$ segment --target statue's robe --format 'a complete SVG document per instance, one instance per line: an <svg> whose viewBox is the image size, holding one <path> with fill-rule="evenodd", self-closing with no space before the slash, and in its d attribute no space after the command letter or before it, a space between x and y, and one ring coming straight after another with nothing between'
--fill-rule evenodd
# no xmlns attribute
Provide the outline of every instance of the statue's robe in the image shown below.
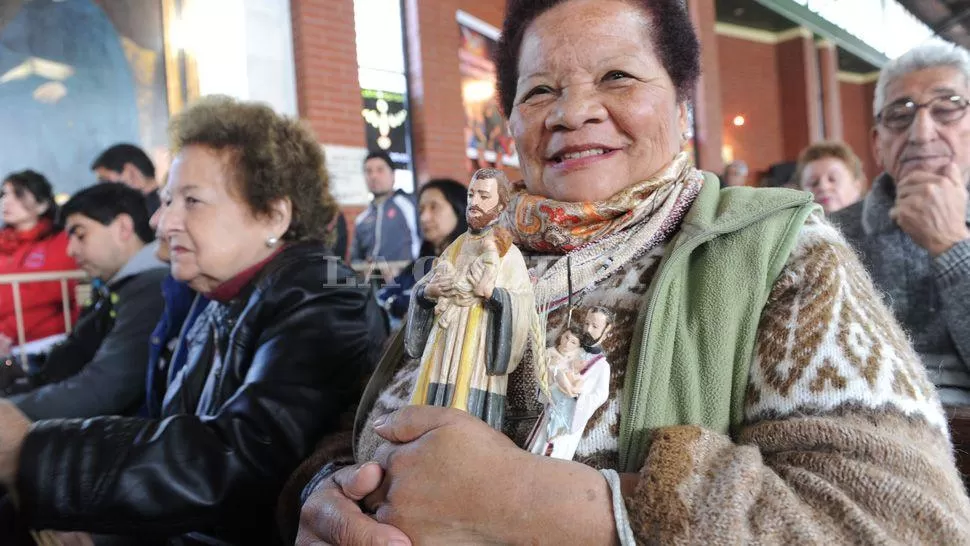
<svg viewBox="0 0 970 546"><path fill-rule="evenodd" d="M431 405L461 409L482 419L492 427L501 430L508 376L517 367L525 352L535 311L533 291L525 262L520 252L499 228L489 228L478 234L465 233L447 248L438 259L450 261L455 270L455 278L459 293L447 303L453 307L447 321L440 321L434 314L435 303L424 298L424 288L434 275L428 275L415 286L406 327L405 350L411 358L421 357L421 368L411 403L418 405ZM496 275L495 289L490 299L485 300L470 293L474 286L476 266ZM498 251L488 252L484 237L496 236Z"/></svg>

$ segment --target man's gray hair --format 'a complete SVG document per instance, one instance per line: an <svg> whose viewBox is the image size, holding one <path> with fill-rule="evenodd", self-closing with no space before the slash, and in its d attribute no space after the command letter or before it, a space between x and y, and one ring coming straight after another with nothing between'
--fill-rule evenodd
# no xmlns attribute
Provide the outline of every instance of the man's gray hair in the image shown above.
<svg viewBox="0 0 970 546"><path fill-rule="evenodd" d="M924 69L940 67L952 67L960 70L966 79L970 82L970 53L962 47L937 39L933 39L917 46L887 64L881 69L876 86L873 109L874 115L878 115L885 105L887 88L891 82L907 74Z"/></svg>

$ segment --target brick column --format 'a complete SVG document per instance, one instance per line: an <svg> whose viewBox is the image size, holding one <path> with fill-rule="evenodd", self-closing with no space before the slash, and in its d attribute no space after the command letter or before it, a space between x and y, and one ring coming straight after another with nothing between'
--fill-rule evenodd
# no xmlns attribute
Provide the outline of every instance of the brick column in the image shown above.
<svg viewBox="0 0 970 546"><path fill-rule="evenodd" d="M723 171L722 150L722 105L719 61L716 46L718 37L715 30L716 16L714 2L707 0L689 0L688 5L691 18L701 43L701 68L702 74L697 88L694 103L695 129L695 139L698 150L698 167L713 172Z"/></svg>
<svg viewBox="0 0 970 546"><path fill-rule="evenodd" d="M821 92L815 44L809 31L805 29L797 29L795 36L777 44L777 56L779 79L781 90L781 106L785 159L794 161L802 149L822 138L822 114L820 100Z"/></svg>
<svg viewBox="0 0 970 546"><path fill-rule="evenodd" d="M354 8L354 0L291 0L291 12L298 111L300 117L308 121L320 144L359 147L366 146L364 123L361 117L362 101L358 78ZM347 222L348 232L348 245L354 239L354 218L363 210L363 206L345 206L341 208Z"/></svg>
<svg viewBox="0 0 970 546"><path fill-rule="evenodd" d="M842 73L840 77L840 93L842 100L842 109L844 132L844 140L862 160L867 180L871 180L880 173L872 151L871 138L871 132L875 123L874 116L872 111L876 78L879 73L865 74Z"/></svg>
<svg viewBox="0 0 970 546"><path fill-rule="evenodd" d="M300 116L308 121L321 143L349 146L365 146L365 132L360 113L362 106L358 77L355 36L354 0L291 0L291 10L298 105Z"/></svg>
<svg viewBox="0 0 970 546"><path fill-rule="evenodd" d="M837 140L844 140L843 112L840 90L840 83L838 79L838 63L836 45L828 40L822 40L817 44L818 64L820 79L824 125L824 135L826 139Z"/></svg>
<svg viewBox="0 0 970 546"><path fill-rule="evenodd" d="M467 177L465 165L463 128L465 124L458 64L459 30L456 18L457 2L453 0L441 0L434 2L406 0L404 10L405 28L408 59L409 93L412 129L412 154L414 161L416 186L433 177L448 176L463 182Z"/></svg>
<svg viewBox="0 0 970 546"><path fill-rule="evenodd" d="M871 82L864 85L863 92L864 100L868 103L866 109L867 115L866 120L870 122L870 127L874 128L876 123L874 114L872 111L872 106L875 98L876 80L878 73L875 73ZM880 174L880 170L877 166L873 148L870 139L866 144L870 144L857 152L863 160L865 167L872 178Z"/></svg>

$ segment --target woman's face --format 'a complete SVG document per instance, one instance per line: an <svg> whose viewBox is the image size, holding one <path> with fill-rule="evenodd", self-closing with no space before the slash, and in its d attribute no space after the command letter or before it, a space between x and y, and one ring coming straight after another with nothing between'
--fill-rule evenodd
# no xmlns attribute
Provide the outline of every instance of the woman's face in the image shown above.
<svg viewBox="0 0 970 546"><path fill-rule="evenodd" d="M281 238L289 226L289 202L274 207L273 215L256 217L243 200L227 155L199 145L191 145L184 148L175 158L171 168L169 182L164 191L166 204L160 215L158 233L168 242L172 274L177 280L188 282L193 289L206 293L248 268L269 257L274 249L265 243L269 237Z"/></svg>
<svg viewBox="0 0 970 546"><path fill-rule="evenodd" d="M681 150L681 136L687 128L686 105L677 102L675 87L652 46L647 15L622 0L571 0L546 11L527 28L520 51L518 84L510 125L520 157L525 183L529 192L563 201L602 201L631 185L656 175Z"/></svg>
<svg viewBox="0 0 970 546"><path fill-rule="evenodd" d="M854 177L851 171L842 160L834 157L826 157L808 163L803 169L800 183L803 189L814 194L816 200L823 208L827 215L835 212L855 203L861 198L862 182Z"/></svg>
<svg viewBox="0 0 970 546"><path fill-rule="evenodd" d="M16 229L28 229L35 226L40 216L46 209L46 205L38 203L32 194L28 191L22 191L23 196L19 198L12 183L7 182L2 185L2 195L0 195L0 207L2 211L3 223Z"/></svg>
<svg viewBox="0 0 970 546"><path fill-rule="evenodd" d="M425 240L438 248L443 242L457 227L458 219L453 208L439 189L435 188L429 188L420 193L419 204L419 216L420 226Z"/></svg>

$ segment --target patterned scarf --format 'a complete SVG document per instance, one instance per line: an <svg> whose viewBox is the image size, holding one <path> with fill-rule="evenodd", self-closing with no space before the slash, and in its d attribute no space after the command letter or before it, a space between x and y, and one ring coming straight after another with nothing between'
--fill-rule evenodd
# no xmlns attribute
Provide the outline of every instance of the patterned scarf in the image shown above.
<svg viewBox="0 0 970 546"><path fill-rule="evenodd" d="M597 202L563 202L527 193L523 187L511 196L509 207L502 220L504 226L512 233L514 242L521 250L544 254L565 254L644 222L671 202L676 201L691 183L700 183L701 175L691 164L688 153L680 152L668 165L660 175L626 188L605 201Z"/></svg>
<svg viewBox="0 0 970 546"><path fill-rule="evenodd" d="M703 185L703 174L693 167L686 152L677 155L659 176L623 190L608 200L597 203L576 203L560 202L519 192L512 197L508 215L503 217L504 226L511 232L516 245L526 253L554 257L553 262L535 279L537 308L545 313L565 303L570 297L589 290L643 254L663 244L673 236Z"/></svg>
<svg viewBox="0 0 970 546"><path fill-rule="evenodd" d="M703 175L692 166L688 154L682 152L676 155L660 175L627 188L602 202L562 202L533 195L521 190L512 195L509 206L501 220L502 224L512 235L513 241L519 249L539 260L544 254L555 261L542 271L530 268L538 314L531 329L534 347L546 348L548 313L564 305L570 307L574 297L591 290L616 272L647 252L663 244L673 236L703 185ZM533 351L533 366L537 383L541 391L549 395L544 351Z"/></svg>

